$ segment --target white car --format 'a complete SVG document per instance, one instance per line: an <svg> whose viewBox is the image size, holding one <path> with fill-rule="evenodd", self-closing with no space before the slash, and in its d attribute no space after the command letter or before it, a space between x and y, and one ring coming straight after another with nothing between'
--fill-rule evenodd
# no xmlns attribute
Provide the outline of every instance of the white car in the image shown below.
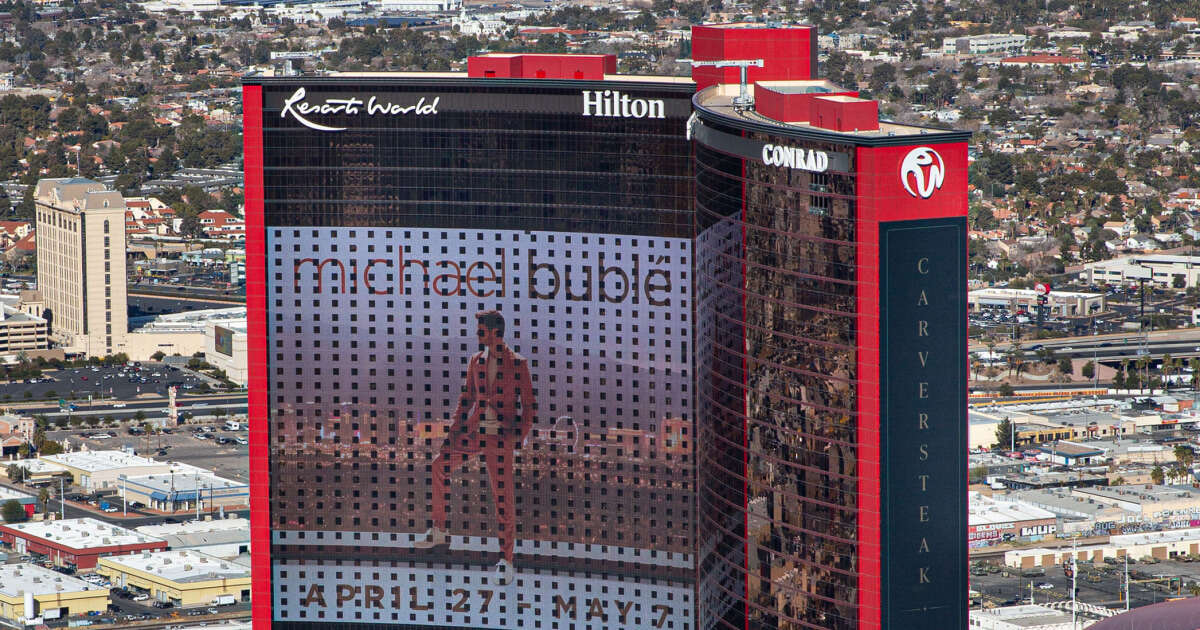
<svg viewBox="0 0 1200 630"><path fill-rule="evenodd" d="M101 440L106 439L110 439L113 437L111 434L103 433L99 433L92 436L92 439Z"/></svg>
<svg viewBox="0 0 1200 630"><path fill-rule="evenodd" d="M1050 590L1054 588L1053 584L1046 582L1037 584L1037 588L1043 590Z"/></svg>
<svg viewBox="0 0 1200 630"><path fill-rule="evenodd" d="M145 601L151 598L148 594L143 593L134 596L132 601Z"/></svg>
<svg viewBox="0 0 1200 630"><path fill-rule="evenodd" d="M248 444L248 440L246 438L239 436L238 436L234 438L235 442L240 445L246 445Z"/></svg>
<svg viewBox="0 0 1200 630"><path fill-rule="evenodd" d="M111 406L114 408L124 408L128 405L127 404L122 402L123 403L115 403Z"/></svg>

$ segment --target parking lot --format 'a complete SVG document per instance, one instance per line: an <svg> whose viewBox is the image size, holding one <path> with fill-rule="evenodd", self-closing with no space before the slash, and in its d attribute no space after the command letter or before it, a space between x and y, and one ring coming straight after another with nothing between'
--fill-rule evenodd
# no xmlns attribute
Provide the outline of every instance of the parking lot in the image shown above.
<svg viewBox="0 0 1200 630"><path fill-rule="evenodd" d="M980 592L984 600L994 604L1028 603L1032 594L1035 603L1069 600L1071 596L1071 578L1065 575L1061 566L1046 567L1044 575L1022 575L1014 568L991 574L970 576L970 585L973 590ZM1139 607L1164 601L1171 598L1191 596L1190 586L1200 583L1200 563L1189 563L1178 561L1163 561L1156 564L1130 563L1130 607ZM1124 565L1080 563L1076 582L1078 601L1114 608L1123 608Z"/></svg>
<svg viewBox="0 0 1200 630"><path fill-rule="evenodd" d="M178 384L181 396L204 389L205 381L189 372L157 363L148 362L140 366L76 368L44 371L42 377L35 382L31 379L20 381L0 382L0 400L7 402L20 402L33 399L70 399L81 408L85 407L90 397L94 400L135 400L140 397L167 396L167 386Z"/></svg>
<svg viewBox="0 0 1200 630"><path fill-rule="evenodd" d="M205 424L182 425L171 429L169 434L141 435L130 435L127 427L112 429L82 429L51 431L46 435L51 439L60 440L67 439L73 445L86 445L89 450L116 450L128 448L140 454L162 460L176 461L209 469L219 476L237 481L248 482L248 445L236 443L237 438L247 439L247 430L227 431L220 422L210 421ZM211 438L201 439L193 436L204 426L211 428ZM224 445L217 442L220 438L228 440Z"/></svg>

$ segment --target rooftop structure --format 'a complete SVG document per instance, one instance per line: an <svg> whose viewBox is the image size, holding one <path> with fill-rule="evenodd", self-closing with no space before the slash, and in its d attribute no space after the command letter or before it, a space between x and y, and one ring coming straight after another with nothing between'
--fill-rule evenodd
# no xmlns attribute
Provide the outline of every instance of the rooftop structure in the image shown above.
<svg viewBox="0 0 1200 630"><path fill-rule="evenodd" d="M249 488L248 484L220 477L200 469L189 471L176 468L171 471L148 475L122 477L118 492L127 500L140 502L154 509L171 512L196 509L198 500L201 508L248 506Z"/></svg>
<svg viewBox="0 0 1200 630"><path fill-rule="evenodd" d="M0 619L29 625L39 623L43 619L55 619L73 615L94 614L105 610L108 603L109 590L34 564L25 563L0 566Z"/></svg>
<svg viewBox="0 0 1200 630"><path fill-rule="evenodd" d="M982 495L977 492L969 492L969 522L971 526L986 524L1007 523L1045 519L1053 519L1057 516L1052 512L1035 506Z"/></svg>
<svg viewBox="0 0 1200 630"><path fill-rule="evenodd" d="M30 522L0 525L0 540L22 553L38 553L46 555L56 566L75 566L81 569L93 568L99 556L155 549L165 549L166 542L90 518Z"/></svg>
<svg viewBox="0 0 1200 630"><path fill-rule="evenodd" d="M1031 604L987 609L970 610L971 628L982 630L1073 630L1071 613L1038 605Z"/></svg>
<svg viewBox="0 0 1200 630"><path fill-rule="evenodd" d="M201 582L213 580L225 580L241 578L249 579L249 570L244 566L219 559L206 554L188 550L169 550L107 557L102 560L103 565L116 566L143 572L178 583Z"/></svg>
<svg viewBox="0 0 1200 630"><path fill-rule="evenodd" d="M94 590L101 590L101 588L80 579L66 575L38 565L30 564L14 564L12 565L0 565L0 597L8 597L23 596L24 592L35 595L55 594Z"/></svg>
<svg viewBox="0 0 1200 630"><path fill-rule="evenodd" d="M201 520L175 524L163 524L144 526L135 529L140 533L165 540L170 550L191 549L224 559L230 559L241 556L249 552L250 533L248 519L236 518Z"/></svg>
<svg viewBox="0 0 1200 630"><path fill-rule="evenodd" d="M100 558L97 572L108 577L112 582L134 587L148 592L154 600L178 606L208 605L218 598L231 598L235 601L250 601L250 569L243 565L191 550L171 550Z"/></svg>

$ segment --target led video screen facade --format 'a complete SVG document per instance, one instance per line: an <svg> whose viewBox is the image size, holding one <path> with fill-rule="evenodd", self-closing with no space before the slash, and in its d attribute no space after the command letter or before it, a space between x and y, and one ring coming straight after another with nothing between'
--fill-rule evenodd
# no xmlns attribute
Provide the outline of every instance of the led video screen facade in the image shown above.
<svg viewBox="0 0 1200 630"><path fill-rule="evenodd" d="M257 449L254 542L270 549L255 565L256 596L271 599L268 623L281 628L389 627L520 628L690 628L694 626L694 329L690 144L684 136L690 84L445 79L264 80L246 88L248 245L261 242L248 269L252 363L260 380L250 396Z"/></svg>

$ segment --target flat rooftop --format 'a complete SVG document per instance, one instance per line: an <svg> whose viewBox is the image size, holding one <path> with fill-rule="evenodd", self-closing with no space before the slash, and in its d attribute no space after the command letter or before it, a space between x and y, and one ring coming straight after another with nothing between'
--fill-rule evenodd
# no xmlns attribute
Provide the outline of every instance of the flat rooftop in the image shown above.
<svg viewBox="0 0 1200 630"><path fill-rule="evenodd" d="M89 472L98 472L125 468L140 467L162 466L167 464L158 461L117 450L107 450L105 451L81 451L45 456L41 459L49 462Z"/></svg>
<svg viewBox="0 0 1200 630"><path fill-rule="evenodd" d="M12 462L6 462L5 465L14 464L24 468L32 474L51 474L68 472L67 468L57 463L40 459L25 459Z"/></svg>
<svg viewBox="0 0 1200 630"><path fill-rule="evenodd" d="M105 523L93 518L73 519L5 524L4 527L20 532L24 537L41 539L74 549L83 549L108 546L127 545L156 542L161 542L156 539L130 530Z"/></svg>
<svg viewBox="0 0 1200 630"><path fill-rule="evenodd" d="M1074 489L1076 494L1094 497L1103 500L1128 502L1143 505L1157 503L1190 500L1200 502L1200 490L1189 486L1139 485L1135 484L1118 486L1099 486Z"/></svg>
<svg viewBox="0 0 1200 630"><path fill-rule="evenodd" d="M21 597L25 593L31 593L36 596L60 593L69 593L106 590L80 579L62 574L38 565L23 563L24 564L0 565L0 595L11 597Z"/></svg>
<svg viewBox="0 0 1200 630"><path fill-rule="evenodd" d="M1057 517L1053 512L1031 505L996 499L982 495L977 492L969 492L969 525L976 525L1017 522L1034 520L1053 519Z"/></svg>
<svg viewBox="0 0 1200 630"><path fill-rule="evenodd" d="M202 472L179 472L173 473L163 473L124 477L129 487L136 487L142 491L153 491L165 493L193 492L198 489L202 491L248 488L248 484L223 478L206 471Z"/></svg>
<svg viewBox="0 0 1200 630"><path fill-rule="evenodd" d="M22 501L35 499L32 495L14 490L0 485L0 503L10 500L15 500Z"/></svg>
<svg viewBox="0 0 1200 630"><path fill-rule="evenodd" d="M144 572L165 580L181 583L203 582L207 581L246 578L250 578L250 570L245 566L191 550L170 550L168 551L150 552L119 556L110 556L103 559L105 563L125 569Z"/></svg>
<svg viewBox="0 0 1200 630"><path fill-rule="evenodd" d="M880 120L878 130L837 131L815 126L807 122L781 122L762 115L753 110L745 110L734 107L732 100L739 92L740 88L739 84L721 84L709 87L697 93L694 101L703 108L712 111L728 118L778 127L783 130L805 130L828 135L837 135L849 138L873 139L897 136L935 136L939 134L962 135L966 132L908 125L888 121ZM774 91L780 91L782 85L788 81L777 81L770 87ZM752 96L755 90L752 82L747 88ZM811 81L794 81L799 87Z"/></svg>
<svg viewBox="0 0 1200 630"><path fill-rule="evenodd" d="M238 531L249 531L249 520L239 517L205 520L195 520L182 523L165 523L138 527L134 529L139 533L160 538L186 534L199 534L215 532Z"/></svg>

